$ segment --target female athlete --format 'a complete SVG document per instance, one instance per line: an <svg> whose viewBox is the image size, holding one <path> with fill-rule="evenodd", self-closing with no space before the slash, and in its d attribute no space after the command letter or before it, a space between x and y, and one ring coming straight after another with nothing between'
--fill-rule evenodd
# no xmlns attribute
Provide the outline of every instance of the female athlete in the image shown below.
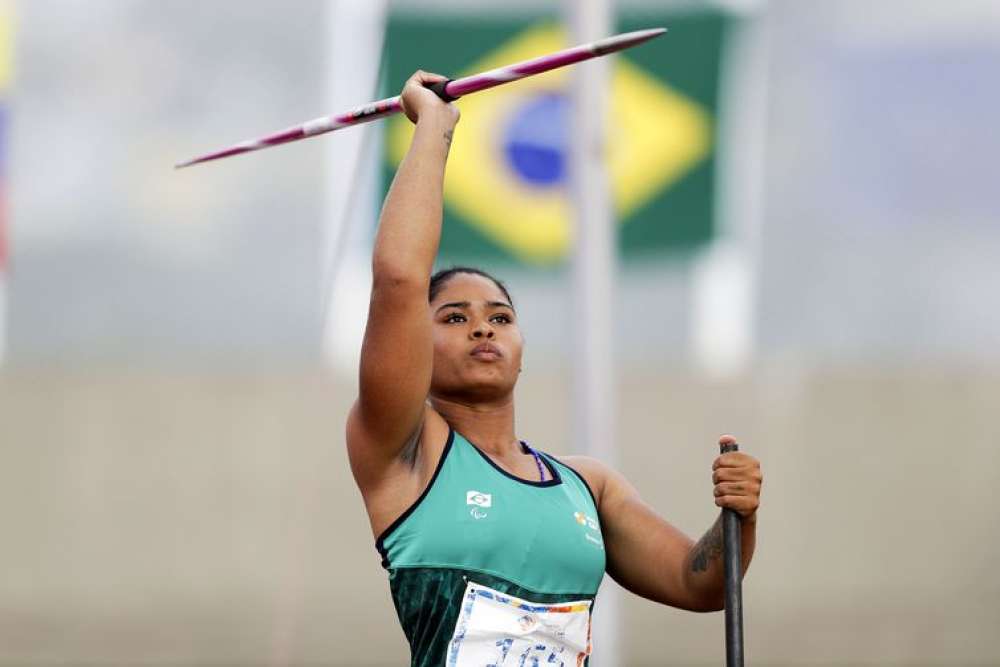
<svg viewBox="0 0 1000 667"><path fill-rule="evenodd" d="M503 284L477 269L462 268L431 275L440 237L445 164L460 112L425 87L444 78L419 71L408 80L401 94L405 113L417 128L384 203L373 254L373 285L360 369L360 391L347 421L347 444L352 471L360 489L415 667L548 664L587 665L589 657L591 608L605 571L627 590L662 604L697 611L721 610L724 597L721 520L695 543L660 517L622 476L596 460L579 456L555 457L537 450L515 436L514 390L520 370L523 342L513 302ZM713 464L714 504L741 514L744 573L754 551L756 515L762 478L758 462L743 452L720 455Z"/></svg>

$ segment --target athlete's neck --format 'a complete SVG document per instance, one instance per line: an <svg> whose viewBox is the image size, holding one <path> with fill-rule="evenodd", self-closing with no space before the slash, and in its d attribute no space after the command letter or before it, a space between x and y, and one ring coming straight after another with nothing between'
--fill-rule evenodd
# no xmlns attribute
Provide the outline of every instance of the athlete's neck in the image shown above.
<svg viewBox="0 0 1000 667"><path fill-rule="evenodd" d="M435 410L440 413L447 423L486 453L501 458L518 451L519 447L514 428L514 405L512 396L495 403L485 403L469 404L439 397L431 397L430 401Z"/></svg>

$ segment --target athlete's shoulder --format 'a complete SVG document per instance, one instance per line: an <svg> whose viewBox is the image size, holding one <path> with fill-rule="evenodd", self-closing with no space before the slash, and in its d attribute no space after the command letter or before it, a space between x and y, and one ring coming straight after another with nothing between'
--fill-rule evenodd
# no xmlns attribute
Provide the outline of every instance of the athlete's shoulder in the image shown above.
<svg viewBox="0 0 1000 667"><path fill-rule="evenodd" d="M610 471L609 467L598 459L589 456L579 455L560 455L554 457L560 462L581 472L585 470L596 475L600 475Z"/></svg>
<svg viewBox="0 0 1000 667"><path fill-rule="evenodd" d="M609 479L615 473L611 468L596 458L579 455L566 455L564 456L555 456L557 461L577 472L585 481L593 493L595 501L599 505Z"/></svg>
<svg viewBox="0 0 1000 667"><path fill-rule="evenodd" d="M556 459L565 465L577 471L585 480L591 489L600 510L608 502L615 504L620 499L630 497L636 497L638 492L621 473L599 460L588 456L561 456Z"/></svg>

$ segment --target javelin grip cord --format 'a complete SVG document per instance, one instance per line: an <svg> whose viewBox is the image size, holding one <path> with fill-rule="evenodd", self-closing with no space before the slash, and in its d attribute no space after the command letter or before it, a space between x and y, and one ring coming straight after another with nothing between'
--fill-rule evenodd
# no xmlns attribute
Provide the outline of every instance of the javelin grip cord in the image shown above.
<svg viewBox="0 0 1000 667"><path fill-rule="evenodd" d="M446 79L448 80L436 82L426 87L433 92L446 103L452 102L458 99L458 98L448 94L446 90L447 85L453 81L453 79Z"/></svg>
<svg viewBox="0 0 1000 667"><path fill-rule="evenodd" d="M723 510L724 569L725 587L725 619L726 663L727 667L743 667L744 662L743 647L742 598L741 581L741 518L737 512L728 508ZM738 445L734 443L721 446L721 453L738 451Z"/></svg>

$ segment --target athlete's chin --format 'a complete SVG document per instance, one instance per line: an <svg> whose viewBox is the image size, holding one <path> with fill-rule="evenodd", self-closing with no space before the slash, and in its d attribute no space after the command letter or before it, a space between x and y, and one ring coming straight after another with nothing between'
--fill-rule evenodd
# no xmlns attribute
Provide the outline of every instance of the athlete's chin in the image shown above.
<svg viewBox="0 0 1000 667"><path fill-rule="evenodd" d="M495 395L504 395L512 392L516 384L516 378L512 378L505 376L497 376L493 377L489 377L469 378L468 382L465 386L471 391L479 393Z"/></svg>
<svg viewBox="0 0 1000 667"><path fill-rule="evenodd" d="M433 387L434 394L460 396L479 402L494 401L509 396L513 391L516 384L517 378L506 374L477 372L463 375L458 381L450 383L446 386Z"/></svg>

